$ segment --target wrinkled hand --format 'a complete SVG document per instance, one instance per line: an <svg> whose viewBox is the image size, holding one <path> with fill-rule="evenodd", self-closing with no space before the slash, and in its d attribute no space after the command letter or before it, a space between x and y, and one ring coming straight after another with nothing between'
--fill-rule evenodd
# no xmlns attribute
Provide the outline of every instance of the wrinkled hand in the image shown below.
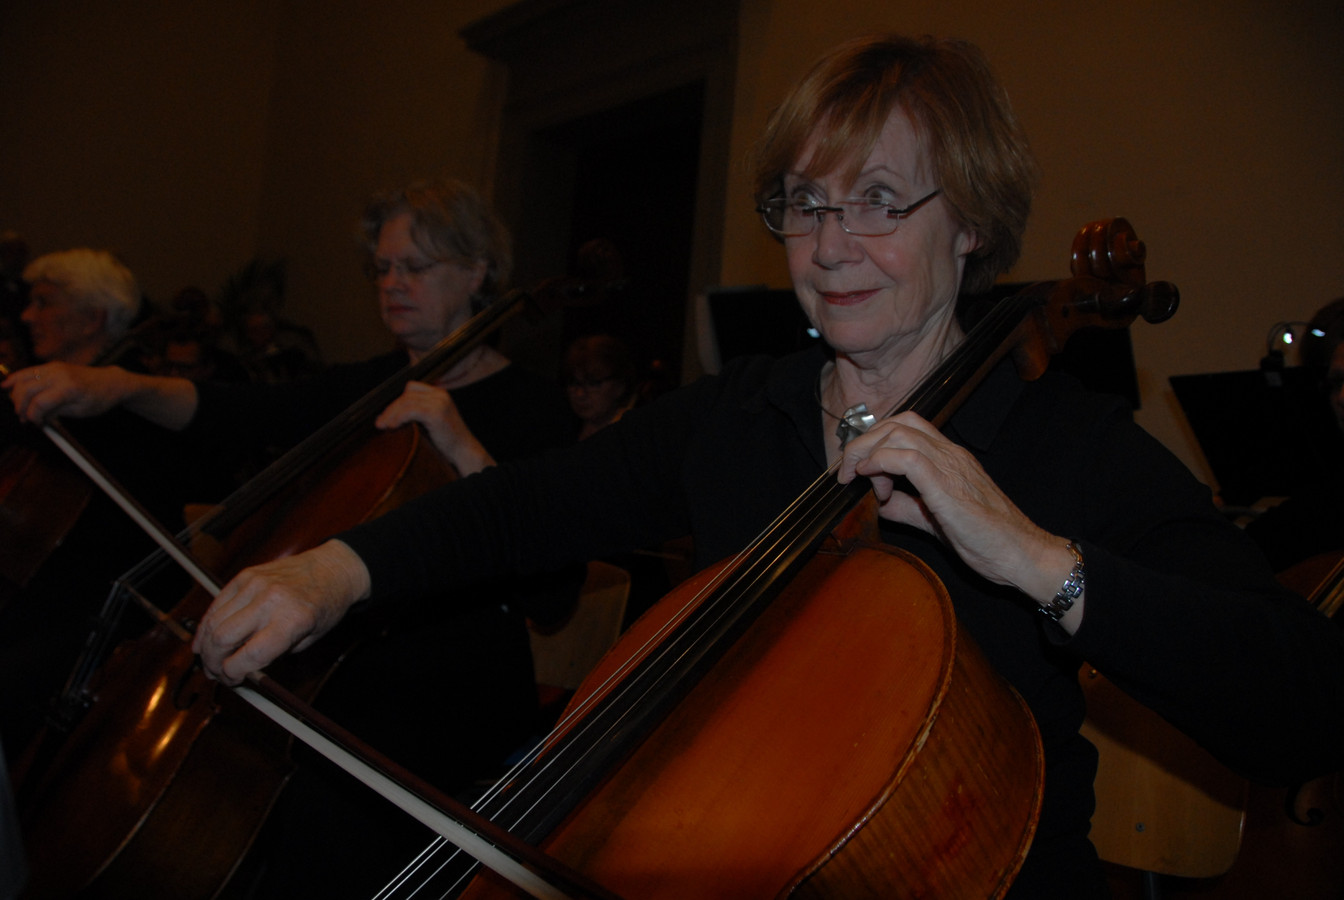
<svg viewBox="0 0 1344 900"><path fill-rule="evenodd" d="M1049 600L1069 570L1071 558L1065 548L1066 540L1054 536L1037 526L1000 490L969 451L947 439L936 427L916 414L907 412L883 421L848 443L842 456L839 479L846 484L859 474L871 478L881 517L923 529L944 541L973 569L992 582L1014 586L1038 601ZM893 476L904 476L915 489L916 495L894 489Z"/></svg>
<svg viewBox="0 0 1344 900"><path fill-rule="evenodd" d="M344 543L332 540L302 554L285 557L243 571L222 588L199 625L192 645L210 676L228 684L236 684L291 649L303 650L335 626L352 605L369 595L369 575L360 558Z"/></svg>
<svg viewBox="0 0 1344 900"><path fill-rule="evenodd" d="M392 429L415 421L422 426L439 452L464 476L469 475L494 465L494 460L469 429L448 392L438 386L413 381L408 382L402 394L384 409L375 421L375 426L381 429Z"/></svg>
<svg viewBox="0 0 1344 900"><path fill-rule="evenodd" d="M51 362L19 370L0 382L0 387L8 391L19 419L40 425L50 415L85 417L99 415L111 409L124 399L127 388L125 376L130 374L118 367L91 367L58 362Z"/></svg>

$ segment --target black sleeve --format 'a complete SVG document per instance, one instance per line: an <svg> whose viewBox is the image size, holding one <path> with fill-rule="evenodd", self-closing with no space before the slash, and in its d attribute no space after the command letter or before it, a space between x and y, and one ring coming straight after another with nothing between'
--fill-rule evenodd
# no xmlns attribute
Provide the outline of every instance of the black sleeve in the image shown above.
<svg viewBox="0 0 1344 900"><path fill-rule="evenodd" d="M364 362L332 366L315 376L276 384L207 382L197 382L198 403L196 413L184 432L186 437L203 445L234 448L243 453L266 447L286 449L297 444L348 408L385 379L397 373L405 362L405 354L391 353Z"/></svg>
<svg viewBox="0 0 1344 900"><path fill-rule="evenodd" d="M446 486L340 536L368 565L376 597L402 597L506 575L524 575L654 544L689 531L681 489L682 458L704 408L714 397L713 379L708 379L637 409L582 443L497 466Z"/></svg>
<svg viewBox="0 0 1344 900"><path fill-rule="evenodd" d="M1087 462L1079 535L1087 566L1086 609L1082 626L1067 646L1141 702L1157 711L1232 767L1259 782L1284 783L1335 771L1344 760L1344 640L1340 629L1303 600L1277 584L1256 546L1214 509L1206 487L1156 441L1117 412L1094 423L1096 456Z"/></svg>

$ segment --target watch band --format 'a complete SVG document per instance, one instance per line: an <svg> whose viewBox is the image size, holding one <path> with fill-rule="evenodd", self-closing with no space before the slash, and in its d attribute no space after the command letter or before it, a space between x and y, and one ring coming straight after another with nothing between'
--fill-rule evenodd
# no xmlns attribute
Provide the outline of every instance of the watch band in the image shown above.
<svg viewBox="0 0 1344 900"><path fill-rule="evenodd" d="M1085 586L1085 566L1081 551L1075 542L1071 541L1065 546L1073 556L1075 561L1073 566L1059 590L1049 602L1039 607L1041 613L1053 621L1058 621L1071 609L1078 597L1082 596Z"/></svg>

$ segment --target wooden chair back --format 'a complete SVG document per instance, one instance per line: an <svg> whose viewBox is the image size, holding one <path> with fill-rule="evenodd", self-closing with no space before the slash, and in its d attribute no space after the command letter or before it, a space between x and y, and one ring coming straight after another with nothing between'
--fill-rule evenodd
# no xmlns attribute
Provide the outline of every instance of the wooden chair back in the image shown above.
<svg viewBox="0 0 1344 900"><path fill-rule="evenodd" d="M1087 718L1081 732L1097 747L1100 757L1095 787L1097 804L1090 837L1102 860L1138 870L1188 878L1209 878L1226 872L1234 862L1242 839L1248 784L1156 714L1129 697L1086 664L1079 675L1087 700Z"/></svg>
<svg viewBox="0 0 1344 900"><path fill-rule="evenodd" d="M531 629L530 636L537 683L540 687L572 692L619 637L630 590L630 575L622 568L600 561L588 562L586 577L573 615L558 629L545 635Z"/></svg>

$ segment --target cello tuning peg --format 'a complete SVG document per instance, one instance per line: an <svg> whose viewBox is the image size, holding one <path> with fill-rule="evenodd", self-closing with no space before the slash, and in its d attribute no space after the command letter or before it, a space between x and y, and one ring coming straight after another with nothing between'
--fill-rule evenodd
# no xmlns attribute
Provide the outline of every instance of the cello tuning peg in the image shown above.
<svg viewBox="0 0 1344 900"><path fill-rule="evenodd" d="M1162 281L1148 283L1143 289L1143 300L1139 312L1147 323L1156 324L1167 320L1175 313L1179 305L1179 291L1173 283Z"/></svg>

